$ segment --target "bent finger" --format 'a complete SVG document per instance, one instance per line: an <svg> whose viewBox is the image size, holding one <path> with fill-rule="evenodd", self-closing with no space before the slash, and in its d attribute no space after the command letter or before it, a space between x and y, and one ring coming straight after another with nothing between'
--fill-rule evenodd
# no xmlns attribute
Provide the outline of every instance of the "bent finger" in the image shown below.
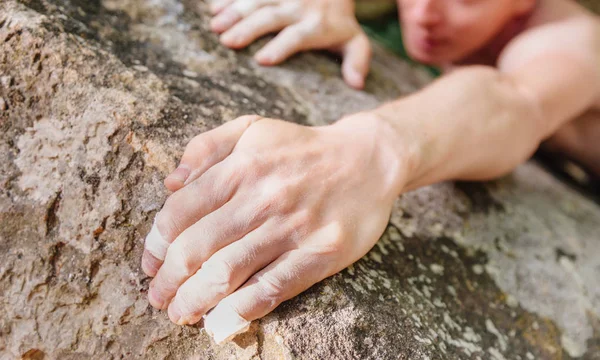
<svg viewBox="0 0 600 360"><path fill-rule="evenodd" d="M209 260L203 264L201 268L179 288L168 309L168 313L171 320L179 325L193 324L199 321L206 312L212 308L222 299L233 292L253 274L270 263L283 253L290 250L292 243L281 237L278 231L278 221L271 219L239 240L221 249L211 256Z"/></svg>
<svg viewBox="0 0 600 360"><path fill-rule="evenodd" d="M205 315L204 326L206 331L213 336L214 340L219 344L232 338L237 334L246 331L249 327L251 321L263 317L275 309L280 303L293 297L304 291L316 283L333 274L330 262L322 256L303 249L295 249L285 253L265 268L251 277L242 287L230 295L221 300L218 305Z"/></svg>
<svg viewBox="0 0 600 360"><path fill-rule="evenodd" d="M193 138L187 145L179 165L177 169L166 177L164 182L166 187L172 191L177 191L200 176L211 167L226 158L231 152L239 139L246 129L254 122L258 121L262 117L255 115L248 115L237 118L209 131L203 133Z"/></svg>
<svg viewBox="0 0 600 360"><path fill-rule="evenodd" d="M216 16L211 21L211 28L214 32L221 33L230 28L239 21L253 13L258 9L264 6L276 3L276 0L238 0L231 3Z"/></svg>
<svg viewBox="0 0 600 360"><path fill-rule="evenodd" d="M215 15L222 11L224 9L234 1L235 0L213 0L209 2L209 4L210 10L213 15Z"/></svg>
<svg viewBox="0 0 600 360"><path fill-rule="evenodd" d="M243 178L244 174L240 169L241 165L235 157L230 157L212 167L201 176L187 186L174 193L168 198L160 212L156 216L152 229L146 238L144 257L142 261L142 268L148 276L155 276L157 267L159 268L165 258L169 246L183 231L203 217L218 209L232 197Z"/></svg>
<svg viewBox="0 0 600 360"><path fill-rule="evenodd" d="M306 41L309 33L304 23L298 23L287 27L283 30L272 40L255 54L255 59L262 65L275 65L285 60L294 54L305 49L308 45Z"/></svg>
<svg viewBox="0 0 600 360"><path fill-rule="evenodd" d="M179 286L195 273L214 253L245 236L263 223L266 217L264 212L254 211L254 207L248 202L248 196L238 196L228 202L220 208L204 217L184 230L173 242L169 247L164 262L150 285L149 294L149 299L152 306L161 309L165 308L174 296Z"/></svg>
<svg viewBox="0 0 600 360"><path fill-rule="evenodd" d="M220 38L221 42L225 45L232 48L241 48L246 46L260 37L269 33L277 31L288 25L290 21L289 17L284 16L273 6L268 6L258 10L243 20L234 25L231 29L227 30Z"/></svg>
<svg viewBox="0 0 600 360"><path fill-rule="evenodd" d="M354 88L361 89L364 87L364 82L369 70L372 51L367 35L361 34L355 37L344 46L342 50L343 54L342 75L347 83Z"/></svg>

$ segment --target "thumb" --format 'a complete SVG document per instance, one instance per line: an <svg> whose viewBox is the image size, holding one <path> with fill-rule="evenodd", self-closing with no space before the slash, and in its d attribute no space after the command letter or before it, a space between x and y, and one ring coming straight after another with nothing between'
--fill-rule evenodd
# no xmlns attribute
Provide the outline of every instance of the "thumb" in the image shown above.
<svg viewBox="0 0 600 360"><path fill-rule="evenodd" d="M232 151L239 139L247 128L254 122L262 118L260 116L252 115L250 116L243 116L228 122L216 128L201 134L193 138L187 145L178 168L168 175L164 182L166 187L172 191L176 191L182 188L187 184L201 176L206 171L211 167L226 158Z"/></svg>
<svg viewBox="0 0 600 360"><path fill-rule="evenodd" d="M345 81L352 87L358 89L362 89L364 86L365 78L369 71L372 50L367 36L363 33L361 33L353 38L345 44L342 50L343 57L342 74Z"/></svg>

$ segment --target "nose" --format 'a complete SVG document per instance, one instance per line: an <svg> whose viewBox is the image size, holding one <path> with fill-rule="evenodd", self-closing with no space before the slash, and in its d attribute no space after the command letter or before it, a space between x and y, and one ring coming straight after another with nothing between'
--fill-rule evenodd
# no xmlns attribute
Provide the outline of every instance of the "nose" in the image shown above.
<svg viewBox="0 0 600 360"><path fill-rule="evenodd" d="M446 1L448 0L416 0L412 9L413 15L416 20L418 24L424 27L430 28L434 27L438 25L442 22L442 2Z"/></svg>

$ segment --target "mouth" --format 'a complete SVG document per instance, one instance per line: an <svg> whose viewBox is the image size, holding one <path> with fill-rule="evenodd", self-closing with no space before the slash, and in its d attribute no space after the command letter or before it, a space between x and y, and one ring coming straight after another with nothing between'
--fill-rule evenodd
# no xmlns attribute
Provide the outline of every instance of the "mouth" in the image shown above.
<svg viewBox="0 0 600 360"><path fill-rule="evenodd" d="M416 41L421 49L427 52L431 52L440 48L449 42L445 39L441 38L436 38L428 36L425 36L420 38Z"/></svg>

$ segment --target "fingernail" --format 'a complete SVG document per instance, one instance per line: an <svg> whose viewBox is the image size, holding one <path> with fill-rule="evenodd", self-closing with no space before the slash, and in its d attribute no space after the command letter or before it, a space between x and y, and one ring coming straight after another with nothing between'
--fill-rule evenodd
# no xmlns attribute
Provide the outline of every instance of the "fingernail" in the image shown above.
<svg viewBox="0 0 600 360"><path fill-rule="evenodd" d="M232 339L235 335L247 331L251 323L242 317L225 301L221 301L218 305L209 312L208 312L204 318L204 328L213 338L216 343L220 345L224 342Z"/></svg>
<svg viewBox="0 0 600 360"><path fill-rule="evenodd" d="M141 262L142 270L149 276L154 277L158 271L162 263L163 262L159 260L146 249L144 252L142 259L142 264Z"/></svg>
<svg viewBox="0 0 600 360"><path fill-rule="evenodd" d="M171 320L177 324L180 325L184 325L182 317L182 311L176 300L173 300L171 304L169 305L168 310L168 314Z"/></svg>
<svg viewBox="0 0 600 360"><path fill-rule="evenodd" d="M163 309L164 305L164 300L161 296L156 293L156 291L151 288L148 293L149 299L151 303L154 306L159 309Z"/></svg>
<svg viewBox="0 0 600 360"><path fill-rule="evenodd" d="M180 182L185 183L185 182L189 176L191 171L189 166L185 164L180 164L175 171L172 172L169 176L170 178Z"/></svg>

